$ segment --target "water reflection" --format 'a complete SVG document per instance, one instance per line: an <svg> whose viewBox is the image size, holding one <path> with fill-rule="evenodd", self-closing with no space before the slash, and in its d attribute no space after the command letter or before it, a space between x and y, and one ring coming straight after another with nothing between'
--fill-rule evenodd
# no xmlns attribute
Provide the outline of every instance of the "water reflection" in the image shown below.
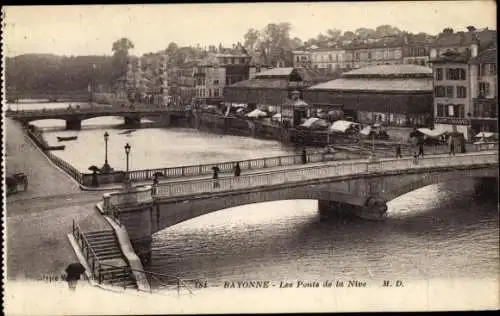
<svg viewBox="0 0 500 316"><path fill-rule="evenodd" d="M308 200L267 202L223 210L184 222L160 232L154 235L153 270L178 274L188 278L207 278L215 282L230 279L321 279L334 277L379 279L400 277L420 279L424 278L469 276L484 277L498 274L498 214L495 210L494 202L474 200L473 180L429 186L405 195L391 202L389 219L383 222L375 222L352 218L338 218L320 219L317 213L317 202Z"/></svg>

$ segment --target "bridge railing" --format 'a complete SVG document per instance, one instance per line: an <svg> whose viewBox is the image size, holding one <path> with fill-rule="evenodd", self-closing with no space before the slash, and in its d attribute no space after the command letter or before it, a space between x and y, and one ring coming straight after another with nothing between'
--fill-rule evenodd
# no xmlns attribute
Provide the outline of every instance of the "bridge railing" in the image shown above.
<svg viewBox="0 0 500 316"><path fill-rule="evenodd" d="M213 173L212 167L217 166L221 173L225 173L232 172L234 167L238 162L242 171L263 169L277 167L282 167L302 164L302 155L296 153L295 155L277 156L262 158L244 160L230 161L215 163L195 165L163 168L140 170L129 171L129 177L131 181L145 181L154 179L155 174L161 174L161 177L170 178L178 178L183 177L208 175ZM349 160L359 158L359 154L342 153L342 155L319 152L316 152L307 154L307 162L323 162Z"/></svg>
<svg viewBox="0 0 500 316"><path fill-rule="evenodd" d="M54 155L54 154L47 150L45 153L50 160L57 166L63 170L72 177L80 184L84 183L83 182L84 174L79 171L73 166L67 162L60 158Z"/></svg>
<svg viewBox="0 0 500 316"><path fill-rule="evenodd" d="M412 158L394 159L390 158L386 158L371 162L372 161L361 160L344 163L335 162L320 166L306 167L297 168L237 177L224 177L217 179L183 181L159 184L155 192L155 197L162 198L171 198L197 194L222 192L246 188L252 188L313 180L351 175L408 170L423 168L450 167L455 167L486 163L487 164L498 163L498 154L494 152L488 153L480 153L458 154L452 158L445 156L428 157L416 161Z"/></svg>
<svg viewBox="0 0 500 316"><path fill-rule="evenodd" d="M165 112L176 112L182 111L184 110L175 108L155 107L120 107L101 106L97 107L69 108L44 108L40 110L13 110L11 109L6 112L6 115L12 117L42 117L58 115L81 114L89 114L97 112L102 113L116 114L125 113L137 113L139 114L156 113L160 111Z"/></svg>

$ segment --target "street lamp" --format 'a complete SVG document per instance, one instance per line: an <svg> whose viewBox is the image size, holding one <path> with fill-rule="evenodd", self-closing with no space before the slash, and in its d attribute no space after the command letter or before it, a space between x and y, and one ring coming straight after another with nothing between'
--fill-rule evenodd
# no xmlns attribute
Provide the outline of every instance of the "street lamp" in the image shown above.
<svg viewBox="0 0 500 316"><path fill-rule="evenodd" d="M126 179L129 180L129 156L131 148L132 147L128 144L130 143L126 143L126 145L124 147L126 155Z"/></svg>

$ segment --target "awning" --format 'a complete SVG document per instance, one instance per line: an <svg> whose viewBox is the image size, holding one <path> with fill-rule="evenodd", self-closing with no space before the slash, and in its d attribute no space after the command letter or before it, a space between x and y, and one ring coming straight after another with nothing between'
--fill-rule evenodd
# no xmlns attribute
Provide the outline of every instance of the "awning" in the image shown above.
<svg viewBox="0 0 500 316"><path fill-rule="evenodd" d="M307 119L303 124L302 122L301 126L306 127L321 126L325 127L329 125L328 124L325 120L323 120L315 117Z"/></svg>
<svg viewBox="0 0 500 316"><path fill-rule="evenodd" d="M259 117L264 117L268 115L264 112L258 109L256 109L246 115L248 117L252 117L256 118Z"/></svg>
<svg viewBox="0 0 500 316"><path fill-rule="evenodd" d="M345 133L345 131L355 124L358 124L353 122L344 120L337 120L330 126L329 130L332 132L338 132Z"/></svg>
<svg viewBox="0 0 500 316"><path fill-rule="evenodd" d="M498 135L494 134L496 133L486 132L481 132L479 133L473 137L477 138L493 138Z"/></svg>
<svg viewBox="0 0 500 316"><path fill-rule="evenodd" d="M360 133L361 134L366 136L370 135L371 131L372 131L372 127L371 126L367 126L361 130Z"/></svg>
<svg viewBox="0 0 500 316"><path fill-rule="evenodd" d="M433 130L426 128L420 128L416 130L426 136L431 137L439 137L446 133L447 132L443 130L439 130L435 129Z"/></svg>

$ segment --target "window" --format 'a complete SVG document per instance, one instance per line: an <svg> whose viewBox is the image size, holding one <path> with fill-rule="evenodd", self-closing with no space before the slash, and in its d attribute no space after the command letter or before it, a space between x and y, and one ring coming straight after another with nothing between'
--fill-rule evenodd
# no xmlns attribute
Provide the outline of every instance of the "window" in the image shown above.
<svg viewBox="0 0 500 316"><path fill-rule="evenodd" d="M454 89L453 88L455 87L451 86L446 86L446 97L449 98L453 98L453 91Z"/></svg>
<svg viewBox="0 0 500 316"><path fill-rule="evenodd" d="M480 82L479 85L479 93L480 97L485 97L489 95L490 91L490 84L487 82Z"/></svg>
<svg viewBox="0 0 500 316"><path fill-rule="evenodd" d="M240 58L240 64L244 64L245 63L245 59L244 58Z"/></svg>
<svg viewBox="0 0 500 316"><path fill-rule="evenodd" d="M332 55L331 54L327 55L329 56L329 61L333 61Z"/></svg>
<svg viewBox="0 0 500 316"><path fill-rule="evenodd" d="M368 59L371 59L372 57L371 52L368 52Z"/></svg>
<svg viewBox="0 0 500 316"><path fill-rule="evenodd" d="M484 64L479 67L480 71L480 76L491 76L496 75L496 65L494 64Z"/></svg>
<svg viewBox="0 0 500 316"><path fill-rule="evenodd" d="M434 91L435 97L445 97L446 91L445 87L443 86L435 86Z"/></svg>
<svg viewBox="0 0 500 316"><path fill-rule="evenodd" d="M337 64L339 60L339 55L335 55L336 59L335 57Z"/></svg>
<svg viewBox="0 0 500 316"><path fill-rule="evenodd" d="M467 96L466 87L464 86L457 86L457 98L466 98Z"/></svg>
<svg viewBox="0 0 500 316"><path fill-rule="evenodd" d="M473 109L473 116L476 117L482 117L497 118L497 108L496 104L492 103L475 103Z"/></svg>
<svg viewBox="0 0 500 316"><path fill-rule="evenodd" d="M437 111L436 116L439 117L445 117L445 105L443 104L437 104Z"/></svg>
<svg viewBox="0 0 500 316"><path fill-rule="evenodd" d="M446 80L465 80L466 78L466 74L465 69L459 68L450 68L446 69Z"/></svg>
<svg viewBox="0 0 500 316"><path fill-rule="evenodd" d="M360 53L358 52L356 52L355 57L356 60L359 60L360 58Z"/></svg>
<svg viewBox="0 0 500 316"><path fill-rule="evenodd" d="M443 80L443 69L441 68L436 68L436 80L439 81Z"/></svg>
<svg viewBox="0 0 500 316"><path fill-rule="evenodd" d="M213 83L215 85L219 85L219 80L214 80Z"/></svg>
<svg viewBox="0 0 500 316"><path fill-rule="evenodd" d="M465 69L459 69L459 80L466 80L466 73Z"/></svg>

